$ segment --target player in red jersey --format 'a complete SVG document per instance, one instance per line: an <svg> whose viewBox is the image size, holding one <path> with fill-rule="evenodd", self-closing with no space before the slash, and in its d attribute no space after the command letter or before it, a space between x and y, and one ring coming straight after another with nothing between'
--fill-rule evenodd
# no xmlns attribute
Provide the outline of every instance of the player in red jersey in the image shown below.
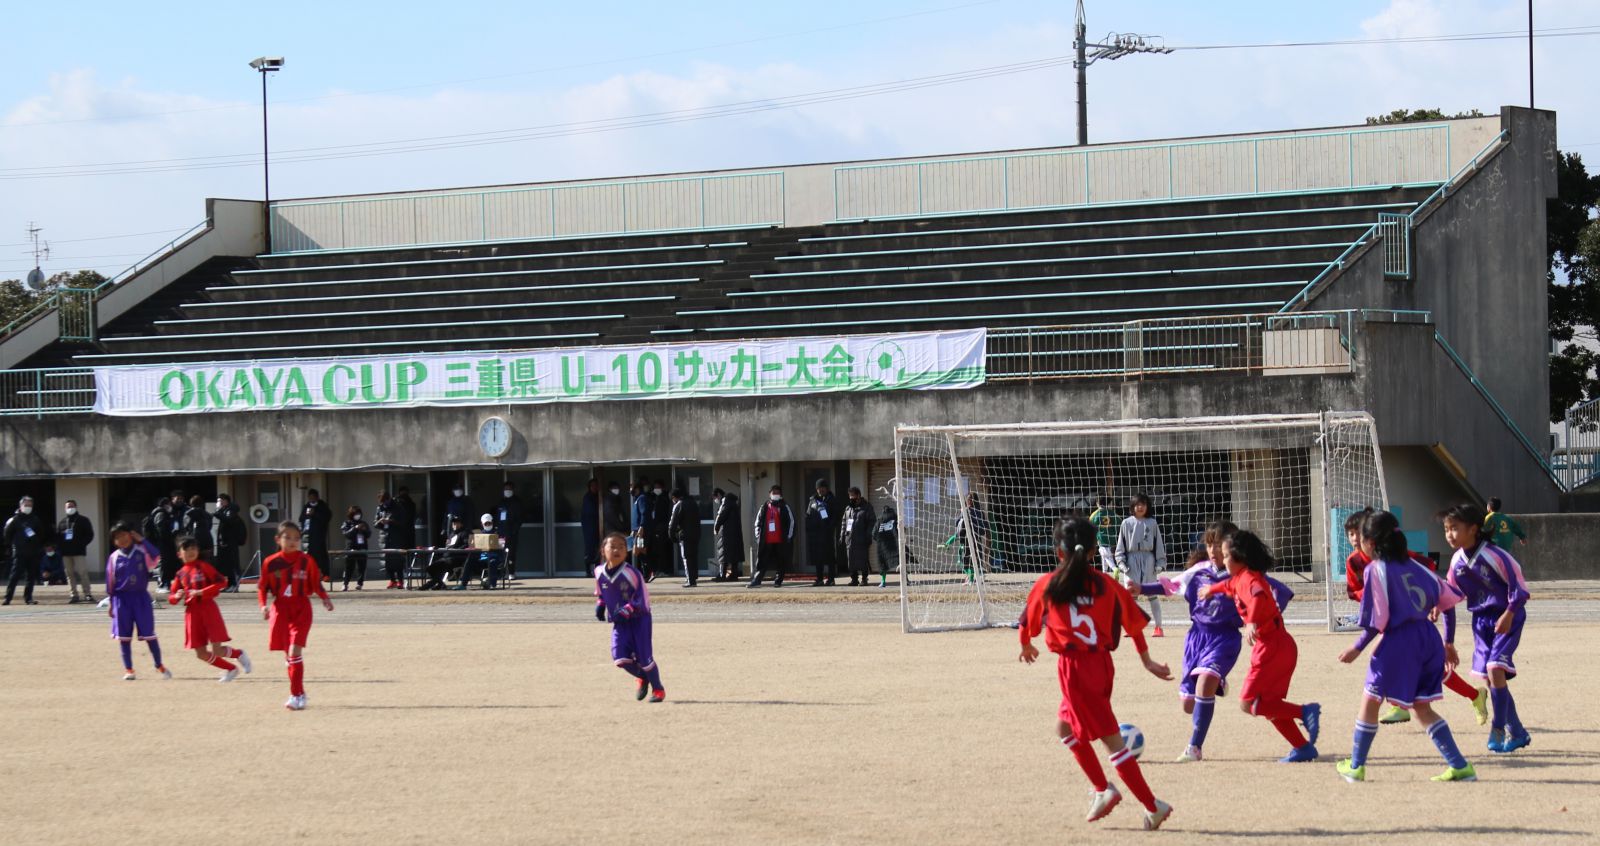
<svg viewBox="0 0 1600 846"><path fill-rule="evenodd" d="M1058 677L1063 696L1058 715L1058 735L1095 787L1087 820L1093 822L1106 817L1122 799L1118 789L1108 781L1090 743L1098 738L1110 754L1110 760L1123 782L1145 808L1144 829L1155 830L1171 815L1172 807L1154 797L1131 750L1126 749L1111 703L1114 674L1112 655L1124 629L1131 638L1146 670L1161 679L1172 680L1169 668L1150 659L1143 631L1148 619L1122 585L1093 566L1096 532L1094 524L1075 516L1062 521L1054 531L1058 568L1035 582L1019 625L1021 652L1018 660L1032 665L1040 654L1032 639L1043 630L1048 650L1058 654Z"/></svg>
<svg viewBox="0 0 1600 846"><path fill-rule="evenodd" d="M1249 531L1239 531L1224 542L1224 552L1230 579L1202 588L1201 596L1220 594L1232 596L1246 627L1246 640L1252 644L1251 664L1240 694L1240 706L1246 713L1267 718L1293 748L1280 763L1314 762L1318 754L1315 745L1320 729L1321 706L1316 703L1296 704L1286 701L1297 660L1297 646L1285 626L1280 608L1266 574L1274 563L1269 550L1259 537ZM1305 726L1305 735L1295 723L1297 719Z"/></svg>
<svg viewBox="0 0 1600 846"><path fill-rule="evenodd" d="M286 652L291 696L284 706L291 710L303 710L308 702L304 688L303 651L313 619L309 593L320 596L324 608L331 612L334 607L323 586L322 575L311 555L301 551L301 532L297 523L287 521L280 524L276 537L280 551L264 560L258 588L258 601L264 618L270 622L269 649ZM268 606L269 594L275 598Z"/></svg>
<svg viewBox="0 0 1600 846"><path fill-rule="evenodd" d="M230 682L237 678L240 668L247 674L251 671L251 661L244 651L225 645L230 638L215 598L228 585L228 581L207 562L200 560L199 543L193 537L182 537L177 544L179 556L183 564L176 576L169 597L169 604L183 604L185 611L185 648L193 649L198 659L223 671L218 682ZM235 666L229 659L237 659L240 665Z"/></svg>
<svg viewBox="0 0 1600 846"><path fill-rule="evenodd" d="M1373 513L1371 507L1354 513L1346 520L1345 528L1353 550L1346 562L1347 596L1358 604L1362 601L1364 584L1364 569L1371 560L1361 549L1361 527L1365 519ZM1489 714L1488 707L1489 695L1487 687L1475 687L1467 681L1451 666L1445 678L1445 688L1472 702L1477 722L1480 726L1487 725ZM1395 724L1409 722L1411 718L1410 710L1394 705L1378 722L1385 724ZM1437 573L1438 565L1430 556L1407 550L1409 559Z"/></svg>

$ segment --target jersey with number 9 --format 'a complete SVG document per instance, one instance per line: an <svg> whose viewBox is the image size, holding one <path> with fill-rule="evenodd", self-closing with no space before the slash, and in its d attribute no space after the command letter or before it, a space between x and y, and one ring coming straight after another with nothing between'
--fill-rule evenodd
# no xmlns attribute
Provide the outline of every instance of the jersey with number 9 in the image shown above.
<svg viewBox="0 0 1600 846"><path fill-rule="evenodd" d="M1032 588L1019 625L1020 640L1027 644L1043 630L1048 650L1058 653L1073 651L1111 651L1118 646L1122 632L1126 631L1140 651L1144 651L1143 630L1149 619L1135 603L1129 591L1114 579L1099 571L1090 571L1089 576L1092 595L1063 607L1050 601L1046 592L1052 573L1038 579Z"/></svg>
<svg viewBox="0 0 1600 846"><path fill-rule="evenodd" d="M1364 584L1359 623L1363 628L1384 631L1415 621L1427 621L1432 610L1436 607L1441 611L1447 611L1461 601L1461 595L1429 569L1414 560L1408 559L1403 561L1374 560L1364 569Z"/></svg>

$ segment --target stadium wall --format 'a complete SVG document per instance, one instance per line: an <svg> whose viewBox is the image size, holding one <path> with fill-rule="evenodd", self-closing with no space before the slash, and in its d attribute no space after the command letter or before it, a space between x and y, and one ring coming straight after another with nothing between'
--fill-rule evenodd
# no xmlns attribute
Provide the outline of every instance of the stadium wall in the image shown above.
<svg viewBox="0 0 1600 846"><path fill-rule="evenodd" d="M1541 514L1514 514L1529 535L1527 545L1515 545L1511 551L1523 566L1525 576L1531 580L1574 579L1600 579L1600 562L1595 558L1594 550L1600 547L1600 514L1574 514L1540 513Z"/></svg>

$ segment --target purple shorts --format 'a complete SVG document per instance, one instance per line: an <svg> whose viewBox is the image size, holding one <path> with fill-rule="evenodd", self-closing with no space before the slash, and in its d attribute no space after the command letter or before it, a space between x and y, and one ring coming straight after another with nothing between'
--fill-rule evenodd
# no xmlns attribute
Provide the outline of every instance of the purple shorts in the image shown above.
<svg viewBox="0 0 1600 846"><path fill-rule="evenodd" d="M1498 667L1504 670L1507 678L1513 678L1517 674L1514 662L1514 654L1519 644L1526 617L1525 608L1518 608L1514 615L1514 619L1510 632L1502 635L1494 631L1500 614L1473 615L1472 626L1475 643L1472 672L1475 677L1486 678L1491 668Z"/></svg>
<svg viewBox="0 0 1600 846"><path fill-rule="evenodd" d="M1409 709L1417 702L1435 702L1443 697L1444 665L1443 641L1434 625L1420 619L1384 632L1381 641L1371 657L1365 683L1367 697Z"/></svg>
<svg viewBox="0 0 1600 846"><path fill-rule="evenodd" d="M112 597L112 613L111 638L130 642L137 630L139 640L151 640L156 638L154 613L150 598L146 594L129 597L117 596Z"/></svg>
<svg viewBox="0 0 1600 846"><path fill-rule="evenodd" d="M632 661L642 670L649 670L654 664L652 641L652 622L649 613L630 620L614 623L611 638L611 654L614 662L620 664L625 661Z"/></svg>
<svg viewBox="0 0 1600 846"><path fill-rule="evenodd" d="M1242 648L1242 638L1239 630L1231 626L1222 626L1195 624L1190 629L1186 637L1178 685L1181 699L1195 699L1198 678L1203 675L1215 676L1221 683L1237 662Z"/></svg>

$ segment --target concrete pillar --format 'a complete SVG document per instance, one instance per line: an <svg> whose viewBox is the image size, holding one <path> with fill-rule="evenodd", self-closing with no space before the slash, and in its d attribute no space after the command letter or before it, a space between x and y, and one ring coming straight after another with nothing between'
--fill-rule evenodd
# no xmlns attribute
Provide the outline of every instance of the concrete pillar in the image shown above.
<svg viewBox="0 0 1600 846"><path fill-rule="evenodd" d="M107 516L107 505L104 494L104 481L97 478L73 478L60 478L56 483L57 502L52 504L52 509L58 516L65 516L61 505L68 499L76 500L80 513L91 520L95 534L94 540L88 545L86 554L92 575L97 578L103 573L110 546L108 537L110 525ZM103 588L96 586L95 594L103 593Z"/></svg>

